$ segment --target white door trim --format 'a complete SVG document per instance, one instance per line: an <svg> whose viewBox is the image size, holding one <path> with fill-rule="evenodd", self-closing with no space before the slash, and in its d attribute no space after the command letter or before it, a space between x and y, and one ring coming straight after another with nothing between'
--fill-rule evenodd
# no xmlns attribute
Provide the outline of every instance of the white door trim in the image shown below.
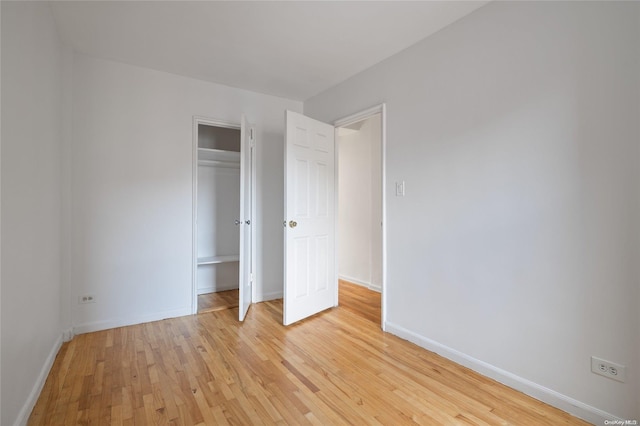
<svg viewBox="0 0 640 426"><path fill-rule="evenodd" d="M376 114L381 114L381 176L381 187L380 189L382 197L382 272L381 295L381 329L386 332L386 315L387 299L386 295L387 289L387 238L386 191L385 192L386 183L386 104L382 103L365 110L355 113L335 121L334 126L336 130L340 127L344 127L368 118ZM336 166L335 171L336 177L335 179L336 213L337 218L338 200L338 167ZM336 147L336 165L339 164L338 154L338 150ZM336 248L336 275L338 270L337 254L338 250ZM339 235L336 235L336 247L338 247L338 241ZM336 144L338 139L336 134Z"/></svg>
<svg viewBox="0 0 640 426"><path fill-rule="evenodd" d="M334 127L342 127L350 125L368 118L378 113L384 114L387 105L383 103L367 109L350 115L335 121L334 123Z"/></svg>
<svg viewBox="0 0 640 426"><path fill-rule="evenodd" d="M257 138L258 132L258 126L256 123L252 123L253 135L251 150L251 173L252 177L251 184L251 216L252 220L251 249L251 259L252 285L251 304L255 303L258 299L257 293L257 289L259 285L258 278L258 267L257 254L258 250L257 237L257 232L259 221L257 213L257 192L258 188L257 181L257 166L258 142Z"/></svg>
<svg viewBox="0 0 640 426"><path fill-rule="evenodd" d="M198 125L200 124L226 128L236 129L240 130L240 123L233 123L202 116L193 116L192 147L192 299L191 314L197 314L198 308L197 281L197 206L197 198L198 188L197 184L198 168ZM252 170L255 168L255 161L253 161ZM252 254L255 250L255 245L252 249ZM252 194L255 196L255 189Z"/></svg>
<svg viewBox="0 0 640 426"><path fill-rule="evenodd" d="M254 163L255 129L253 124L249 122L244 114L241 118L240 163L240 214L238 219L242 222L239 226L240 241L239 248L240 265L239 270L239 321L243 321L254 299L253 295L255 286L253 278L255 261L254 256L255 252L253 243L255 234L255 219L253 215L254 209ZM246 232L250 232L247 245L247 237ZM247 293L247 284L251 290ZM246 263L248 255L250 262ZM249 180L246 179L249 173Z"/></svg>

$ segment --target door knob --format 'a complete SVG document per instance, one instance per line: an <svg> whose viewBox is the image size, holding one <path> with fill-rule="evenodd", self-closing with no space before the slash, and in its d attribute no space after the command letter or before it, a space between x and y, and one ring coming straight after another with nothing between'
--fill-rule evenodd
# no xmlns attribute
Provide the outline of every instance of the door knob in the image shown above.
<svg viewBox="0 0 640 426"><path fill-rule="evenodd" d="M250 220L246 220L245 222L248 226L249 224L250 226L251 222Z"/></svg>
<svg viewBox="0 0 640 426"><path fill-rule="evenodd" d="M235 225L238 225L242 223L241 221L237 220L235 220Z"/></svg>
<svg viewBox="0 0 640 426"><path fill-rule="evenodd" d="M297 222L293 220L291 220L290 222L289 220L289 225L291 228L295 228L297 226Z"/></svg>

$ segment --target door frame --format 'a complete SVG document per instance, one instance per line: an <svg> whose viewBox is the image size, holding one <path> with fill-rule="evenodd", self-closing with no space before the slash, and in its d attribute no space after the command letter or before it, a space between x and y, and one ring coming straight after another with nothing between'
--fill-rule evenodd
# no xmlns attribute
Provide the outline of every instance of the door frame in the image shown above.
<svg viewBox="0 0 640 426"><path fill-rule="evenodd" d="M382 263L381 292L381 329L386 332L387 278L387 236L386 191L385 192L386 183L386 104L382 103L375 106L347 116L333 122L336 134L335 162L336 160L334 188L336 219L338 216L338 189L339 179L338 172L339 168L338 147L338 138L337 134L338 128L346 126L367 119L378 113L381 115L381 185L380 189L381 193L382 210L381 214L382 218ZM339 227L336 222L335 240L336 248L335 253L336 275L335 279L338 280L338 266ZM336 300L338 300L338 294L336 294Z"/></svg>
<svg viewBox="0 0 640 426"><path fill-rule="evenodd" d="M203 116L193 116L192 133L192 290L192 298L191 314L198 314L197 273L197 216L198 206L197 202L198 186L198 127L200 124L218 127L240 130L242 125L239 123L225 121ZM253 275L253 279L251 295L251 303L255 302L256 287L258 283L256 269L256 198L256 151L255 134L254 139L253 151L251 157L251 170L252 178L250 183L251 189L251 215L252 219L251 256L251 270Z"/></svg>

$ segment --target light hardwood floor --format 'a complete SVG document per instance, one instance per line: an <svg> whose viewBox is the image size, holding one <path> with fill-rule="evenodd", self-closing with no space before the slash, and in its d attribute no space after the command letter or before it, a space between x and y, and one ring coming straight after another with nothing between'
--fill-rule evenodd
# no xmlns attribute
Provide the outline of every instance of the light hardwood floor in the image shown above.
<svg viewBox="0 0 640 426"><path fill-rule="evenodd" d="M239 307L239 290L231 290L213 293L203 294L198 296L198 313L203 313L216 311L235 308Z"/></svg>
<svg viewBox="0 0 640 426"><path fill-rule="evenodd" d="M586 424L578 419L380 330L379 322L368 318L369 305L358 311L358 304L367 305L371 297L378 297L362 287L341 290L344 306L332 309L289 327L282 326L282 304L280 300L252 305L244 324L237 321L237 308L80 335L63 345L29 420L30 425L114 424L137 425L167 424L182 425L338 424L377 425L424 424L533 425Z"/></svg>
<svg viewBox="0 0 640 426"><path fill-rule="evenodd" d="M381 326L381 294L367 289L363 287L344 280L338 280L339 284L339 300L340 308L348 310L362 317L371 321L376 324Z"/></svg>

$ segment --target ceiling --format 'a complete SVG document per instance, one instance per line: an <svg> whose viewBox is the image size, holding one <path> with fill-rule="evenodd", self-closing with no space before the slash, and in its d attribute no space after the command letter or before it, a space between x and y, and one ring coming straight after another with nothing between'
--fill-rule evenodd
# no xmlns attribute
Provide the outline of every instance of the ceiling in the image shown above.
<svg viewBox="0 0 640 426"><path fill-rule="evenodd" d="M61 40L81 53L295 100L304 100L344 80L423 39L487 3L483 1L289 1L282 2L205 1L55 1L51 3Z"/></svg>

